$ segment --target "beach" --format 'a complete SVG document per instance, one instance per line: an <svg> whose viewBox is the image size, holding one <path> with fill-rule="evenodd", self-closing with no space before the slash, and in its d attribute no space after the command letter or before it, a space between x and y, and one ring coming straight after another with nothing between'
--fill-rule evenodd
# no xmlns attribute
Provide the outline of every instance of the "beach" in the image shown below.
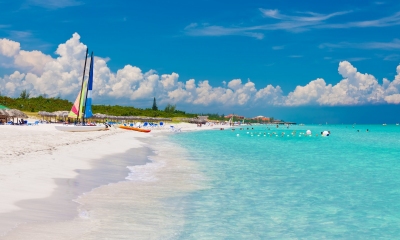
<svg viewBox="0 0 400 240"><path fill-rule="evenodd" d="M56 131L53 124L40 124L36 126L0 126L3 138L1 142L2 149L0 175L1 202L0 221L1 239L299 239L364 239L377 238L392 239L399 235L400 209L398 188L400 165L398 161L400 128L396 125L307 125L278 128L274 125L255 125L220 131L220 126L197 127L196 124L179 123L174 125L185 133L172 132L169 128L152 129L151 134L113 128L109 131L77 133ZM326 130L332 132L328 137L318 134ZM309 130L314 134L304 135Z"/></svg>
<svg viewBox="0 0 400 240"><path fill-rule="evenodd" d="M106 238L107 234L113 234L108 238L129 239L126 230L148 239L158 239L162 236L169 236L175 232L176 221L180 221L180 209L174 202L166 203L165 200L203 187L191 179L196 175L195 164L185 160L186 151L165 141L166 136L173 133L167 128L152 130L150 134L113 128L107 131L87 132L64 132L55 130L54 124L40 124L36 126L0 126L2 153L0 160L0 189L2 189L0 204L0 239L93 239ZM195 124L173 124L184 131L204 130L212 127L197 128ZM124 211L124 207L129 209L136 208L135 216L124 216L124 214L133 211ZM124 236L116 237L114 232L121 232ZM124 228L124 224L130 224L129 231ZM122 233L118 228L125 229ZM155 229L161 229L158 233Z"/></svg>

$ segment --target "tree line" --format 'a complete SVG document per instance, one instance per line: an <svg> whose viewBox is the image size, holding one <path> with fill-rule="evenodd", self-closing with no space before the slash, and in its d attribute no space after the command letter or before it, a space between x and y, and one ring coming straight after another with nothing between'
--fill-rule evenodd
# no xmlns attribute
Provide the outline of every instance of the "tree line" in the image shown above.
<svg viewBox="0 0 400 240"><path fill-rule="evenodd" d="M48 112L61 111L69 111L73 103L67 100L56 97L48 98L45 94L37 97L31 97L24 89L18 98L13 98L0 95L0 104L9 108L13 108L28 112L33 112L44 111ZM164 117L168 118L177 117L192 118L197 116L197 114L192 114L176 109L176 105L168 104L167 105L164 110L158 109L154 97L154 102L152 108L138 108L131 106L107 105L92 105L92 109L93 113L99 113L117 116L137 116L160 117Z"/></svg>
<svg viewBox="0 0 400 240"><path fill-rule="evenodd" d="M216 113L202 113L198 114L194 113L187 113L184 111L178 110L175 104L167 104L163 110L159 109L156 102L156 98L154 96L152 108L138 108L131 106L107 105L92 105L92 109L93 113L99 113L116 116L137 116L160 117L171 118L176 117L191 118L196 117L199 115L208 116L209 120L228 121L224 114L220 115ZM46 94L41 95L37 97L30 97L30 94L25 90L23 90L18 98L13 98L0 95L0 104L12 108L18 109L22 111L30 112L47 111L45 112L64 111L69 111L73 103L65 99L61 99L60 97L53 97L49 98ZM261 122L258 120L246 119L245 122ZM234 116L233 121L243 121L235 116ZM270 118L271 123L274 119Z"/></svg>

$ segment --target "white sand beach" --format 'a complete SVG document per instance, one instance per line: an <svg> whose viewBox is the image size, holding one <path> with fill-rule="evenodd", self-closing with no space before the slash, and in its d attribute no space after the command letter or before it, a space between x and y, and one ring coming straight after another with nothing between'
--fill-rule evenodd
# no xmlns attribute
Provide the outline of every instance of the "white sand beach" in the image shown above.
<svg viewBox="0 0 400 240"><path fill-rule="evenodd" d="M151 203L153 208L157 208L156 199L167 196L165 189L179 189L186 191L199 188L191 183L186 170L194 167L190 162L185 160L185 153L169 150L175 146L165 146L157 147L150 144L155 138L161 138L166 134L173 134L168 126L158 129L153 129L151 133L143 133L113 128L107 131L87 132L66 132L58 131L54 128L55 124L40 124L36 126L12 126L0 125L0 144L2 151L0 158L0 187L1 191L0 206L0 239L55 239L56 234L58 239L100 239L95 237L101 232L101 220L113 215L111 207L103 206L112 202L110 192L127 188L127 201L131 201L135 198L138 213ZM157 224L169 224L163 222L163 218L150 217L143 212L145 216L141 218L135 218L138 224L133 228L147 236ZM113 165L103 159L111 159L119 154L131 154L133 159L130 165L140 165L130 171L122 164L119 169L112 170ZM172 125L185 131L204 130L220 127L218 126L198 127L194 124L181 123ZM150 166L145 165L146 157L149 153L148 149L157 150L157 155L151 158L156 164L151 165L151 171L140 171ZM91 173L90 182L78 177L82 172L95 167L100 170ZM106 174L114 174L108 178L120 182L117 188L110 188ZM103 204L102 210L95 213L88 210L90 206L94 209L96 204ZM124 222L115 221L114 225L109 222L107 226L116 226ZM133 154L129 153L131 149L136 149ZM159 211L165 211L159 205ZM87 191L91 193L80 196ZM165 229L173 230L173 226ZM150 224L147 228L142 225ZM166 159L175 159L167 162Z"/></svg>

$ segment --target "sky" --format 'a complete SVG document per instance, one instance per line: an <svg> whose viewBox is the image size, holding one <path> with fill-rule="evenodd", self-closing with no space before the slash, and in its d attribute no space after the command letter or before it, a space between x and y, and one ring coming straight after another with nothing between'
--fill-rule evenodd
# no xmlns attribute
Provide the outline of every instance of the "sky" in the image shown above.
<svg viewBox="0 0 400 240"><path fill-rule="evenodd" d="M315 1L280 0L226 1L197 0L189 1L175 0L167 1L37 0L10 1L0 0L0 94L16 98L25 89L33 96L43 95L74 100L80 88L86 48L95 55L93 104L127 105L144 108L151 107L155 96L160 109L169 104L176 104L178 109L194 113L236 114L251 117L262 115L300 123L400 123L400 2L360 0L348 1L339 0Z"/></svg>

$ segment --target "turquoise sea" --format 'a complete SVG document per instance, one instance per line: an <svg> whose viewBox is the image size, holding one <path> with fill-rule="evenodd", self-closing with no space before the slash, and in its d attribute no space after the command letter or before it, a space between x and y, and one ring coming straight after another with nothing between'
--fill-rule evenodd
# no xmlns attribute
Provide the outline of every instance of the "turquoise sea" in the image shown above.
<svg viewBox="0 0 400 240"><path fill-rule="evenodd" d="M128 132L115 136L116 141L132 142L132 150L91 160L91 168L76 170L78 174L74 179L54 179L59 184L53 195L47 198L22 201L17 204L22 210L1 215L0 219L8 219L20 224L5 237L0 234L0 239L79 239L86 240L109 239L169 239L173 240L200 239L377 239L399 239L400 233L400 125L312 125L284 127L259 125L253 126L235 127L234 131L230 129L144 135ZM324 138L320 133L326 130L332 134ZM305 136L307 130L313 131L311 136Z"/></svg>
<svg viewBox="0 0 400 240"><path fill-rule="evenodd" d="M196 162L204 183L205 187L181 197L179 201L182 208L183 224L175 234L174 239L395 239L400 236L400 126L390 125L313 125L281 127L260 125L254 126L235 127L234 131L226 129L222 130L198 131L171 135L168 140L188 150L190 161ZM325 130L330 131L330 136L321 138L320 133ZM312 131L312 137L303 135L307 129ZM274 131L279 136L270 136Z"/></svg>

